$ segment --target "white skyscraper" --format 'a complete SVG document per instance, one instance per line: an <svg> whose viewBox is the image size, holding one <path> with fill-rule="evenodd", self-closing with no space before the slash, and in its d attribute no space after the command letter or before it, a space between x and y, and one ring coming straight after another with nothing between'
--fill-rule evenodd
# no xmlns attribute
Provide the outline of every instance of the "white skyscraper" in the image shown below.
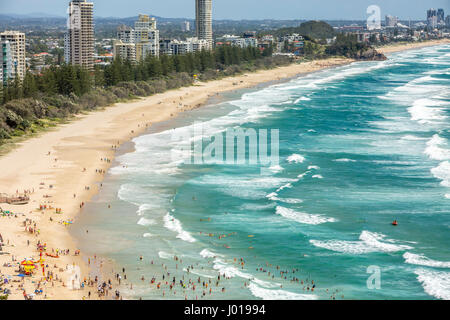
<svg viewBox="0 0 450 320"><path fill-rule="evenodd" d="M136 45L136 59L139 61L145 59L147 55L159 56L159 30L157 29L156 18L151 18L147 15L139 15L139 19L135 23L135 27L133 33L134 40Z"/></svg>
<svg viewBox="0 0 450 320"><path fill-rule="evenodd" d="M209 44L211 49L213 44L212 20L212 0L196 0L196 26L197 38L200 40L206 40Z"/></svg>
<svg viewBox="0 0 450 320"><path fill-rule="evenodd" d="M386 27L396 27L398 24L398 17L393 16L389 15L386 15L385 20Z"/></svg>
<svg viewBox="0 0 450 320"><path fill-rule="evenodd" d="M21 32L17 31L6 31L1 33L0 34L0 42L2 45L2 51L5 50L1 55L4 59L8 59L7 62L2 61L4 65L3 77L7 76L14 79L17 75L22 81L24 79L26 71L25 50L25 34Z"/></svg>
<svg viewBox="0 0 450 320"><path fill-rule="evenodd" d="M183 24L182 30L185 32L189 32L190 30L190 23L189 21L185 21Z"/></svg>
<svg viewBox="0 0 450 320"><path fill-rule="evenodd" d="M68 10L69 15L69 19L67 24L68 30L64 37L65 51L65 61L70 64L83 66L89 69L92 69L94 65L94 31L93 16L94 4L85 0L74 0L70 2Z"/></svg>
<svg viewBox="0 0 450 320"><path fill-rule="evenodd" d="M438 19L437 14L437 10L433 9L429 9L427 12L427 23L428 27L432 28L436 28L437 27Z"/></svg>

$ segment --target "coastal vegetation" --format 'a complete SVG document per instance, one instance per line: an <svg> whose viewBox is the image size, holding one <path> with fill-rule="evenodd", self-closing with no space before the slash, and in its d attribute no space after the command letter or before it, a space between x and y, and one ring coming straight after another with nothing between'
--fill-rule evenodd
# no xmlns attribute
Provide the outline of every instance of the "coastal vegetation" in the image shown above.
<svg viewBox="0 0 450 320"><path fill-rule="evenodd" d="M0 93L0 144L12 138L39 131L57 124L72 115L110 105L117 102L140 97L148 96L168 90L192 85L196 80L207 81L261 69L267 69L291 63L293 58L286 56L273 56L273 46L262 49L251 47L244 48L224 45L212 50L173 56L165 55L158 57L148 56L145 60L135 63L126 60L116 59L110 64L105 66L97 66L91 71L75 66L63 64L54 65L38 74L27 73L22 82L17 79L9 83ZM370 44L358 42L356 35L337 33L332 26L322 21L308 21L297 27L279 29L272 32L275 36L297 33L304 38L301 57L306 60L327 58L333 56L342 56L359 60L385 60L384 55L378 53ZM286 42L284 52L299 51L297 45Z"/></svg>
<svg viewBox="0 0 450 320"><path fill-rule="evenodd" d="M357 41L356 35L351 34L347 35L343 34L338 34L334 43L326 48L325 53L328 55L334 55L343 56L354 59L359 60L386 60L386 57L382 54L378 53L373 47L366 43L362 43Z"/></svg>
<svg viewBox="0 0 450 320"><path fill-rule="evenodd" d="M310 21L301 24L298 28L285 28L272 32L281 37L291 34L297 34L303 37L303 46L299 46L297 41L290 42L285 40L283 51L287 53L292 52L300 52L303 57L307 59L323 59L332 56L342 56L358 60L382 60L386 59L383 55L378 53L369 43L363 42L358 42L356 34L337 33L332 26L325 22L321 21Z"/></svg>
<svg viewBox="0 0 450 320"><path fill-rule="evenodd" d="M110 105L117 102L140 97L148 96L169 90L192 85L196 79L206 81L262 69L267 69L291 63L292 59L285 56L272 56L272 47L262 51L253 47L243 48L232 46L223 46L209 52L205 51L183 55L171 56L150 57L137 64L117 59L110 65L103 67L97 67L92 72L77 66L68 65L54 66L37 75L27 73L22 83L17 79L8 84L3 90L0 100L0 144L12 138L35 132L54 125L62 121L71 115Z"/></svg>
<svg viewBox="0 0 450 320"><path fill-rule="evenodd" d="M301 35L307 39L317 39L317 40L333 38L337 33L332 26L325 22L321 21L317 21L313 20L315 21L310 21L302 23L297 27L283 28L276 30L270 33L276 36L284 36L288 34L292 34L295 33Z"/></svg>

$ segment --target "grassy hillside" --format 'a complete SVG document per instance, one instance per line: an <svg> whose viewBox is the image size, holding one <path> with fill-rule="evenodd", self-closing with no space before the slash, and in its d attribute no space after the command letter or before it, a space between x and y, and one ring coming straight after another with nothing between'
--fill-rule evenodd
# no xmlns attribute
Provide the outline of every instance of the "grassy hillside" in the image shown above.
<svg viewBox="0 0 450 320"><path fill-rule="evenodd" d="M322 21L309 21L303 23L297 27L285 28L279 29L274 31L273 34L277 36L283 36L289 34L296 33L305 36L306 38L319 39L323 39L332 38L337 35L332 26Z"/></svg>

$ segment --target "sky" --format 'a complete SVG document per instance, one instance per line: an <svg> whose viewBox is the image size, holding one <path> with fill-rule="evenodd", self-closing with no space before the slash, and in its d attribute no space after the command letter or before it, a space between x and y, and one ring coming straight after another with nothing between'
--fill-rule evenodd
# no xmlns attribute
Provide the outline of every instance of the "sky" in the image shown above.
<svg viewBox="0 0 450 320"><path fill-rule="evenodd" d="M450 0L213 0L213 19L232 19L236 20L247 19L316 19L341 20L346 19L363 20L367 18L366 10L369 5L378 5L381 9L382 18L387 14L398 16L402 19L425 20L426 16L426 10L430 8L442 8L446 11L446 15L450 14ZM140 13L144 13L167 18L195 18L195 0L89 0L95 4L95 15L101 17L128 17L135 16ZM43 13L51 15L65 16L69 0L0 0L0 14L12 13L19 14Z"/></svg>

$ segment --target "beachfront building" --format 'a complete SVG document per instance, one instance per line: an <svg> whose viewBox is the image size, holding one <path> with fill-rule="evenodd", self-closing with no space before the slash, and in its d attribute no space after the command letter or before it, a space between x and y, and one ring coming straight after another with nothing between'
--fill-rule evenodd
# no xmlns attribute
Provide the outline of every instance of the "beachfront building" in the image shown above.
<svg viewBox="0 0 450 320"><path fill-rule="evenodd" d="M450 28L450 15L447 15L446 20L446 26Z"/></svg>
<svg viewBox="0 0 450 320"><path fill-rule="evenodd" d="M134 32L132 28L128 26L124 25L120 25L117 29L117 40L121 41L124 43L134 43L135 41L134 36Z"/></svg>
<svg viewBox="0 0 450 320"><path fill-rule="evenodd" d="M156 25L156 18L151 18L147 15L139 15L139 19L135 23L135 27L133 33L134 40L136 45L136 60L139 61L145 59L149 55L155 56L159 56L159 31Z"/></svg>
<svg viewBox="0 0 450 320"><path fill-rule="evenodd" d="M427 23L428 27L432 28L436 28L437 26L437 21L438 23L437 16L437 10L433 9L429 9L427 12Z"/></svg>
<svg viewBox="0 0 450 320"><path fill-rule="evenodd" d="M204 50L209 50L211 47L211 43L204 39L199 39L195 37L192 38L187 38L186 42L187 41L190 44L192 52L196 52Z"/></svg>
<svg viewBox="0 0 450 320"><path fill-rule="evenodd" d="M1 89L2 85L6 86L9 80L13 78L13 66L11 52L11 47L9 41L0 41L0 59L1 65L0 70L0 91Z"/></svg>
<svg viewBox="0 0 450 320"><path fill-rule="evenodd" d="M213 46L213 41L212 18L212 0L196 0L196 28L197 38L200 40L206 40L210 50Z"/></svg>
<svg viewBox="0 0 450 320"><path fill-rule="evenodd" d="M261 39L262 42L270 42L271 44L275 44L276 42L276 40L274 36L272 35L264 35Z"/></svg>
<svg viewBox="0 0 450 320"><path fill-rule="evenodd" d="M170 40L166 39L160 41L160 50L162 54L171 55L177 55L198 52L204 50L209 50L210 46L207 40L202 40L195 37L192 38L188 38L184 41L179 40L175 39Z"/></svg>
<svg viewBox="0 0 450 320"><path fill-rule="evenodd" d="M179 55L186 54L190 52L192 52L192 48L190 44L186 41L172 40L170 44L170 51L172 55Z"/></svg>
<svg viewBox="0 0 450 320"><path fill-rule="evenodd" d="M128 60L132 62L136 62L136 47L135 43L132 43L124 42L120 40L115 40L113 46L113 53L114 57L119 57L124 60Z"/></svg>
<svg viewBox="0 0 450 320"><path fill-rule="evenodd" d="M173 54L171 47L172 40L170 39L160 39L160 54L171 55Z"/></svg>
<svg viewBox="0 0 450 320"><path fill-rule="evenodd" d="M244 37L233 35L225 35L217 39L217 43L222 45L226 45L237 46L241 48L253 47L257 47L258 45L258 39L255 37Z"/></svg>
<svg viewBox="0 0 450 320"><path fill-rule="evenodd" d="M134 30L130 27L125 25L122 25L117 28L117 39L113 41L113 56L119 58L119 57L124 60L128 60L132 62L136 62L136 46L134 34Z"/></svg>
<svg viewBox="0 0 450 320"><path fill-rule="evenodd" d="M64 38L64 44L65 46L64 51L66 63L75 65L79 65L92 70L94 66L94 29L93 18L94 4L85 0L72 0L69 5L69 13L68 30Z"/></svg>
<svg viewBox="0 0 450 320"><path fill-rule="evenodd" d="M190 23L189 21L185 21L183 24L182 31L185 32L189 32L190 30Z"/></svg>
<svg viewBox="0 0 450 320"><path fill-rule="evenodd" d="M437 10L437 23L440 24L444 24L445 22L445 14L444 9L441 8Z"/></svg>
<svg viewBox="0 0 450 320"><path fill-rule="evenodd" d="M9 55L1 55L4 57L10 57L11 64L9 70L7 69L7 73L3 72L3 77L7 76L11 78L19 77L20 81L24 79L26 71L25 46L25 34L21 32L17 31L6 31L1 33L0 34L0 41L2 44L5 43L4 50L9 52ZM10 62L5 62L8 64ZM3 44L2 47L3 50ZM5 67L8 68L8 66Z"/></svg>
<svg viewBox="0 0 450 320"><path fill-rule="evenodd" d="M122 25L117 28L117 40L115 40L113 44L114 48L113 47L114 56L129 60L134 62L143 60L148 56L159 56L160 52L160 48L159 31L156 24L156 19L145 15L141 14L135 24L134 29L128 26Z"/></svg>
<svg viewBox="0 0 450 320"><path fill-rule="evenodd" d="M385 19L385 23L386 27L396 27L398 24L398 17L393 16L389 15L386 15Z"/></svg>

